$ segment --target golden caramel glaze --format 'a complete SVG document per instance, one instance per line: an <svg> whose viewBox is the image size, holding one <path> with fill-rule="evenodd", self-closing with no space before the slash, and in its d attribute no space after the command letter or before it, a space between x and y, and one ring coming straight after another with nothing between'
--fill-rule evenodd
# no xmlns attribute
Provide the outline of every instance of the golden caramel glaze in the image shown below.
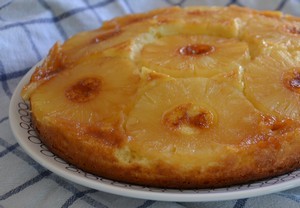
<svg viewBox="0 0 300 208"><path fill-rule="evenodd" d="M106 32L100 34L93 39L92 38L91 44L96 44L100 42L104 41L115 36L119 35L121 32L122 31L118 28L113 29L115 30L104 31Z"/></svg>
<svg viewBox="0 0 300 208"><path fill-rule="evenodd" d="M294 68L288 71L283 74L283 82L285 86L285 87L294 92L299 93L300 93L300 68Z"/></svg>
<svg viewBox="0 0 300 208"><path fill-rule="evenodd" d="M129 60L116 58L108 58L100 59L96 56L90 57L89 61L83 62L72 68L65 70L52 79L38 87L30 97L32 110L36 113L37 118L41 120L47 122L54 119L68 119L75 122L101 123L105 122L107 127L113 125L118 121L123 119L125 110L126 112L134 100L140 78L132 72L138 69ZM122 67L115 64L117 62L122 63Z"/></svg>
<svg viewBox="0 0 300 208"><path fill-rule="evenodd" d="M247 27L241 31L240 35L242 39L248 42L252 58L268 53L271 48L275 48L290 51L288 52L292 53L300 49L300 42L299 44L300 36L296 33L300 27L300 21L290 21L286 18L284 16L266 17L262 15L257 15L247 21ZM258 24L256 23L261 22Z"/></svg>
<svg viewBox="0 0 300 208"><path fill-rule="evenodd" d="M216 150L224 145L234 146L238 146L245 143L245 139L248 143L254 143L260 135L269 135L266 127L262 123L262 113L256 110L240 91L224 83L220 84L209 79L201 78L185 78L158 82L155 86L147 90L137 103L129 115L126 124L126 132L130 137L129 145L131 150L142 155L148 155L153 159L158 157L171 163L180 163L180 161L186 160L186 165L191 166L201 163L204 168L210 164L218 164L214 160ZM298 126L295 124L292 129L294 129ZM193 157L198 158L193 161ZM147 110L147 114L143 113ZM156 154L159 150L160 154Z"/></svg>
<svg viewBox="0 0 300 208"><path fill-rule="evenodd" d="M136 61L139 66L145 66L159 72L167 74L176 77L195 77L193 76L209 77L223 72L227 72L239 69L240 66L246 64L250 60L249 49L247 43L236 39L230 39L211 36L195 35L184 35L181 34L177 35L171 35L162 37L154 41L153 43L145 44L140 53L136 57ZM157 53L158 50L161 53Z"/></svg>
<svg viewBox="0 0 300 208"><path fill-rule="evenodd" d="M61 49L61 45L57 42L51 49L46 60L35 70L36 71L32 74L30 82L35 82L41 80L48 80L53 76L63 69L63 57L64 59Z"/></svg>
<svg viewBox="0 0 300 208"><path fill-rule="evenodd" d="M267 54L259 56L245 67L244 74L244 82L245 86L244 91L246 96L254 105L258 109L269 114L291 119L298 121L300 120L300 95L298 92L297 82L298 78L298 69L300 65L300 60L296 58L297 55L286 50L275 50L273 47Z"/></svg>
<svg viewBox="0 0 300 208"><path fill-rule="evenodd" d="M123 53L119 50L114 50L114 53L111 55L108 52L108 56L118 56L121 55L126 56L130 50L130 46L131 42L135 39L138 34L142 34L149 31L150 27L156 24L155 19L157 15L167 16L177 12L181 9L174 7L174 8L160 9L154 10L148 13L144 14L137 14L129 15L128 18L116 18L104 23L102 27L92 31L79 33L74 36L65 42L63 46L62 45L62 50L67 57L66 59L66 63L72 63L77 62L83 58L95 53L103 53L106 49L110 49L117 48L121 47L121 50L127 49L126 53Z"/></svg>
<svg viewBox="0 0 300 208"><path fill-rule="evenodd" d="M49 52L48 55L42 63L37 67L32 75L29 83L25 86L23 91L22 92L22 97L25 99L29 99L29 98L34 90L45 81L49 80L65 68L64 64L63 64L65 57L61 50L61 46L58 42L54 44L54 45Z"/></svg>
<svg viewBox="0 0 300 208"><path fill-rule="evenodd" d="M181 47L180 47L178 51L180 55L194 56L201 55L206 55L213 52L215 50L213 46L202 44L195 44L193 45L189 45Z"/></svg>
<svg viewBox="0 0 300 208"><path fill-rule="evenodd" d="M198 106L196 106L192 103L186 103L175 107L169 111L165 113L162 117L162 124L166 126L170 129L176 131L180 130L183 128L192 128L201 130L202 129L208 129L213 123L213 117L212 113L205 109Z"/></svg>
<svg viewBox="0 0 300 208"><path fill-rule="evenodd" d="M101 87L101 80L96 78L91 77L87 77L79 81L67 89L65 91L65 96L71 101L77 103L81 103L86 102L96 97L97 94L100 93Z"/></svg>
<svg viewBox="0 0 300 208"><path fill-rule="evenodd" d="M33 124L45 145L61 158L85 171L108 179L146 186L153 186L163 188L213 188L241 184L279 175L300 168L300 61L299 57L300 43L300 18L282 14L277 11L260 11L234 6L228 7L192 7L184 8L174 7L155 10L144 13L118 17L103 23L102 27L75 35L62 44L56 43L42 63L35 69L29 82L22 91L22 98L30 100Z"/></svg>
<svg viewBox="0 0 300 208"><path fill-rule="evenodd" d="M180 162L173 164L163 160L143 160L140 155L134 155L134 152L128 152L126 156L131 157L132 161L120 162L120 158L115 156L115 151L122 151L121 148L117 150L119 143L107 144L106 138L74 135L74 130L72 125L60 126L48 125L37 123L33 115L33 121L39 132L39 134L43 135L42 140L50 150L72 164L89 172L100 176L118 181L147 186L189 189L196 188L213 188L228 186L234 184L240 184L248 182L252 182L258 179L275 176L281 174L291 171L299 167L299 161L295 160L299 155L299 140L290 139L296 136L299 138L299 131L294 135L290 134L279 140L281 147L281 152L273 145L266 145L261 142L256 145L246 144L242 146L224 146L215 150L215 159L218 163L209 165L208 167L204 168L199 165L189 170L182 166L183 163L189 164L184 159ZM110 138L118 138L117 140L126 141L125 136L122 132L110 133ZM117 154L117 156L124 156L123 154Z"/></svg>
<svg viewBox="0 0 300 208"><path fill-rule="evenodd" d="M300 35L300 27L287 25L287 26L284 27L286 32L288 32L289 33L298 36L296 35Z"/></svg>

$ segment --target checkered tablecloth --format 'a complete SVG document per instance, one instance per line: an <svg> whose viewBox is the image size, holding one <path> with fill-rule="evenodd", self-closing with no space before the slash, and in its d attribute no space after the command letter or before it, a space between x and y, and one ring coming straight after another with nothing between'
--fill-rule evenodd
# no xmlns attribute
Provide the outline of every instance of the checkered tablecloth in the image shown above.
<svg viewBox="0 0 300 208"><path fill-rule="evenodd" d="M272 0L266 1L254 0L152 0L44 0L0 0L0 208L20 208L87 207L128 207L132 208L161 207L207 207L238 208L261 207L270 207L275 208L279 207L300 208L300 187L274 194L246 199L211 202L185 203L169 202L163 202L129 198L101 192L75 184L64 179L44 168L29 157L16 142L9 125L8 111L10 99L15 88L22 77L29 69L45 56L52 45L58 40L63 41L78 32L99 27L103 21L125 14L142 12L159 7L175 5L183 6L198 5L224 5L235 4L260 9L281 10L286 13L300 16L300 0Z"/></svg>

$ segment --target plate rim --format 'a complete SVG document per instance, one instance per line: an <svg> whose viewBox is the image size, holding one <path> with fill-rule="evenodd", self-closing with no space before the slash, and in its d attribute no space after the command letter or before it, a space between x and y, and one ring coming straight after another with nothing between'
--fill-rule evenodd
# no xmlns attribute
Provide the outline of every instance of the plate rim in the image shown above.
<svg viewBox="0 0 300 208"><path fill-rule="evenodd" d="M15 110L18 106L16 101L23 100L20 95L21 90L28 81L35 68L41 64L44 59L43 59L35 65L22 77L14 91L9 104L9 122L13 135L24 151L33 159L42 166L61 177L67 180L83 186L107 193L128 197L149 200L167 201L188 202L202 202L230 200L235 200L243 198L249 198L278 192L294 188L300 186L300 177L295 179L263 187L257 187L249 189L235 191L200 193L188 193L180 192L176 193L162 192L158 192L146 190L139 190L126 187L122 187L93 180L82 176L78 174L73 174L69 171L51 163L42 157L32 151L32 145L28 141L24 139L21 133L21 128L15 125L18 121ZM179 189L162 189L153 187L153 189L166 190L175 190L179 191ZM115 181L116 183L127 184L125 183ZM143 186L135 185L134 186L143 188ZM86 172L80 169L79 170L85 173ZM108 180L113 182L113 180L107 179Z"/></svg>

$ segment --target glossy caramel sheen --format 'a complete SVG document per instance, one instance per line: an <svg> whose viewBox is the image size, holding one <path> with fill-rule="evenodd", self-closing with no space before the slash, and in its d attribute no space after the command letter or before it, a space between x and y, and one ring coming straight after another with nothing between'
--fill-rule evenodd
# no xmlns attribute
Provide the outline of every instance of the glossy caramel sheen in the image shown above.
<svg viewBox="0 0 300 208"><path fill-rule="evenodd" d="M286 26L286 28L285 28L288 33L295 35L300 35L300 26L296 27L298 26Z"/></svg>
<svg viewBox="0 0 300 208"><path fill-rule="evenodd" d="M101 80L96 78L88 77L90 78L84 78L68 88L68 89L65 90L65 96L71 101L76 103L80 103L87 102L92 99L95 98L98 93L100 93L101 87Z"/></svg>
<svg viewBox="0 0 300 208"><path fill-rule="evenodd" d="M210 128L213 122L213 117L212 113L200 107L196 106L195 107L192 103L188 103L186 104L182 104L167 112L163 115L162 123L166 126L172 130L179 130L185 126L192 128L199 129L205 129Z"/></svg>
<svg viewBox="0 0 300 208"><path fill-rule="evenodd" d="M189 45L182 47L178 50L181 55L190 55L188 56L205 55L211 53L215 50L213 46L201 44L192 44L194 45Z"/></svg>
<svg viewBox="0 0 300 208"><path fill-rule="evenodd" d="M299 93L300 93L300 68L294 68L289 71L284 73L283 78L283 82L285 86L285 87L294 92Z"/></svg>
<svg viewBox="0 0 300 208"><path fill-rule="evenodd" d="M50 150L67 161L88 172L111 179L136 184L166 188L206 188L221 187L248 182L278 175L300 168L300 61L299 57L300 43L300 18L288 16L276 11L257 11L246 8L232 7L198 7L184 8L174 7L155 10L142 14L137 14L119 17L103 23L102 27L77 34L62 44L56 43L40 66L36 68L29 83L23 88L22 97L30 100L33 123L43 141Z"/></svg>

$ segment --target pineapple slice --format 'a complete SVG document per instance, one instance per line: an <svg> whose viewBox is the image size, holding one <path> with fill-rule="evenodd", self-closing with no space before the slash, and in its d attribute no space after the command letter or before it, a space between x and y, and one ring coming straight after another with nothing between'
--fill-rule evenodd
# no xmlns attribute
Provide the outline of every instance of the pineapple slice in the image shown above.
<svg viewBox="0 0 300 208"><path fill-rule="evenodd" d="M211 7L185 7L182 12L173 14L172 16L157 16L156 20L161 23L165 23L157 29L161 35L175 35L179 34L198 35L207 35L220 37L227 38L233 38L238 36L240 28L240 18L237 18L237 15L232 13L229 8Z"/></svg>
<svg viewBox="0 0 300 208"><path fill-rule="evenodd" d="M65 42L62 48L63 51L66 55L68 57L66 61L68 63L75 63L79 61L83 57L87 57L92 54L96 53L100 54L105 53L105 50L110 49L106 52L106 56L121 56L128 57L128 51L130 51L134 40L138 36L149 32L152 26L159 24L155 21L156 15L171 15L174 13L178 12L179 8L175 7L165 9L160 9L154 10L148 13L142 14L135 14L127 16L127 18L116 18L112 20L105 22L101 28L92 31L82 32L74 36Z"/></svg>
<svg viewBox="0 0 300 208"><path fill-rule="evenodd" d="M243 95L241 92L226 84L219 84L218 82L205 78L187 78L185 79L176 79L158 82L155 86L145 91L132 110L129 114L126 124L126 132L130 138L129 145L129 149L138 157L138 155L147 155L152 158L175 162L180 160L182 154L188 162L189 157L201 157L196 160L199 164L204 165L206 160L211 161L215 157L213 148L222 148L227 145L232 146L239 145L248 138L254 138L253 135L258 134L260 128L259 124L262 119L261 115Z"/></svg>
<svg viewBox="0 0 300 208"><path fill-rule="evenodd" d="M126 54L130 49L130 45L134 38L140 34L144 33L149 31L149 25L140 23L133 24L139 28L137 31L128 28L124 29L118 25L114 26L116 27L105 30L100 29L92 31L84 32L78 34L73 37L65 42L62 48L67 57L66 63L77 63L88 57L93 54L103 54L106 49L114 48L115 53L109 53L108 56L121 55L127 56ZM130 25L126 27L135 27Z"/></svg>
<svg viewBox="0 0 300 208"><path fill-rule="evenodd" d="M195 76L210 77L221 72L227 72L239 69L243 64L247 63L250 59L247 43L233 39L227 39L208 36L196 35L176 35L172 36L165 36L152 43L144 45L139 55L136 56L136 61L139 66L145 66L159 72L167 74L176 77L191 77Z"/></svg>
<svg viewBox="0 0 300 208"><path fill-rule="evenodd" d="M29 99L31 95L35 90L37 88L43 83L53 77L65 68L64 61L65 56L64 56L62 52L60 43L56 42L54 45L49 52L49 53L45 60L37 67L32 75L30 80L28 84L23 87L21 94L22 98L25 100Z"/></svg>
<svg viewBox="0 0 300 208"><path fill-rule="evenodd" d="M198 8L187 8L183 11L177 7L171 7L173 8L155 10L148 13L132 15L125 19L123 18L117 18L104 23L103 27L92 31L79 33L64 43L63 48L63 53L65 53L67 57L66 63L75 63L80 59L94 53L102 53L106 56L120 56L127 57L132 49L134 54L140 44L145 42L147 43L152 41L157 37L166 35L187 34L199 34L210 35L229 38L237 37L240 29L240 20L229 14L228 9L223 9L217 8L209 10L208 9L202 10ZM226 17L221 15L226 13ZM129 55L130 58L135 55Z"/></svg>
<svg viewBox="0 0 300 208"><path fill-rule="evenodd" d="M213 80L219 83L226 83L232 86L242 92L243 92L244 88L244 68L245 67L241 66L237 69L233 70L229 72L226 72L220 73L210 78Z"/></svg>
<svg viewBox="0 0 300 208"><path fill-rule="evenodd" d="M266 16L266 14L256 15L247 22L247 27L244 28L242 33L240 34L240 38L248 42L250 48L251 56L253 59L261 54L269 54L272 48L278 48L278 50L288 50L291 52L296 52L300 50L300 21L288 21L280 12L278 15Z"/></svg>
<svg viewBox="0 0 300 208"><path fill-rule="evenodd" d="M38 122L60 122L60 120L68 120L72 123L84 123L88 124L111 123L120 122L123 118L124 112L130 105L135 94L140 78L133 73L136 69L134 65L129 61L125 59L111 58L100 58L95 56L90 58L89 61L82 63L71 69L65 70L52 79L40 86L34 92L30 97L31 107L35 117L42 120Z"/></svg>
<svg viewBox="0 0 300 208"><path fill-rule="evenodd" d="M44 63L36 69L29 83L22 91L23 98L30 100L34 127L38 130L44 143L54 152L67 161L86 171L115 180L138 184L171 188L200 188L230 185L277 175L299 167L300 81L300 21L296 18L283 16L280 12L258 11L233 6L224 8L212 7L167 8L140 14L117 18L104 23L102 28L76 35L61 45L54 45Z"/></svg>
<svg viewBox="0 0 300 208"><path fill-rule="evenodd" d="M274 115L278 115L298 121L300 121L300 60L298 57L294 57L288 52L284 50L273 50L269 55L257 57L252 63L245 67L245 94L258 109L266 113Z"/></svg>

